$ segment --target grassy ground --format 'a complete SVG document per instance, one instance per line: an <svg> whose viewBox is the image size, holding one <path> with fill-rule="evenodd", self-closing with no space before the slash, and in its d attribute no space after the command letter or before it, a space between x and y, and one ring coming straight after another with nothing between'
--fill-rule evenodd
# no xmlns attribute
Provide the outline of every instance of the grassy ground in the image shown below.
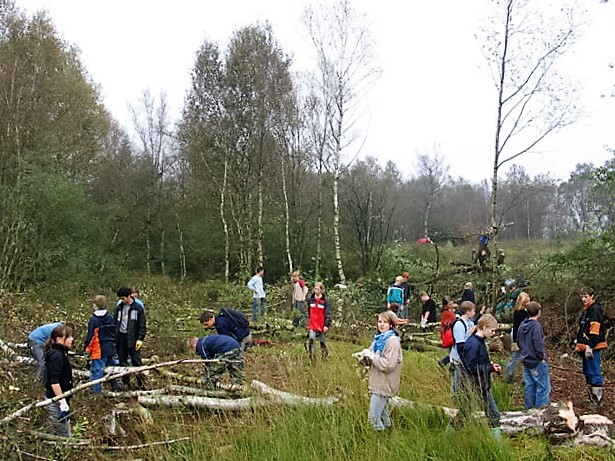
<svg viewBox="0 0 615 461"><path fill-rule="evenodd" d="M272 337L272 346L251 348L246 356L248 378L260 380L275 388L310 397L339 396L340 403L330 407L269 407L231 413L189 409L152 408L153 423L135 420L127 428L127 437L102 437L100 419L119 403L135 404L107 398L94 398L83 392L73 400L73 430L77 436L95 440L95 447L80 448L51 445L25 434L26 429L41 429L45 419L45 412L34 412L8 426L0 426L0 459L35 459L24 452L50 459L80 460L84 459L215 460L414 460L615 460L615 454L609 450L553 446L543 438L524 436L497 443L480 421L458 431L450 431L446 417L439 411L400 409L392 410L393 430L384 434L375 434L367 420L368 403L367 384L363 370L356 366L350 354L369 345L369 336L355 338L355 344L331 340L329 360L312 364L307 359L301 334L288 333ZM168 359L193 356L185 347L185 337L204 333L195 318L203 307L202 298L197 289L164 281L145 289L149 331L144 348L144 356ZM90 312L87 301L91 294L66 293L66 300L51 303L37 300L32 294L18 297L3 306L4 321L0 326L0 340L23 342L32 326L66 317L76 322L76 343L80 349ZM438 352L405 351L400 395L406 399L452 407L449 395L450 377L436 363L442 354ZM0 416L8 414L41 395L33 380L31 368L15 365L2 356L0 368ZM501 410L520 409L523 391L520 385L511 386L495 381L494 393ZM171 439L189 437L187 441L133 451L111 451L101 448L106 445L126 445ZM152 373L148 385L153 388L166 384L165 378ZM178 371L198 375L201 371L195 367Z"/></svg>

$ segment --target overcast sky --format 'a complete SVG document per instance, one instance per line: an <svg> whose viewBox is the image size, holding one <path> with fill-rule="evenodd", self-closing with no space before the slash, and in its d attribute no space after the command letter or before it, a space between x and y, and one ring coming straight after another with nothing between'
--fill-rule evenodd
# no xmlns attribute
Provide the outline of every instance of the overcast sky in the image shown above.
<svg viewBox="0 0 615 461"><path fill-rule="evenodd" d="M367 138L360 155L373 155L383 163L393 160L406 177L415 174L416 152L432 154L436 144L450 166L450 174L474 181L489 178L492 172L495 101L495 89L475 35L485 13L485 0L395 1L354 0L353 5L367 14L371 22L376 56L383 73L369 95L363 123ZM16 0L17 6L29 13L45 9L63 38L80 48L82 60L93 81L100 85L105 104L122 125L130 129L129 103L136 107L144 90L149 89L154 96L166 91L174 117L178 116L188 86L196 52L205 39L215 41L225 50L234 30L264 20L270 21L275 36L285 52L292 56L297 70L310 64L313 52L301 21L302 10L311 0L227 0L220 2L197 0L154 1L146 0ZM589 162L599 165L611 157L604 146L615 147L615 98L610 97L615 83L615 48L615 2L601 3L597 0L583 0L590 8L590 25L566 58L567 69L578 86L583 112L579 121L539 146L540 151L520 157L517 163L524 165L530 175L549 173L555 178L566 179L578 162Z"/></svg>

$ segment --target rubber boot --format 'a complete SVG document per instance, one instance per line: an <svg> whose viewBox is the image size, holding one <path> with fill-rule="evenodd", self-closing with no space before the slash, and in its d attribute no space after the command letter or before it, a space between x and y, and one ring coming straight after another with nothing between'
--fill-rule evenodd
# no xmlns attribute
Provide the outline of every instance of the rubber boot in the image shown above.
<svg viewBox="0 0 615 461"><path fill-rule="evenodd" d="M310 338L308 348L310 361L314 359L314 340Z"/></svg>
<svg viewBox="0 0 615 461"><path fill-rule="evenodd" d="M326 360L328 356L328 350L326 346L327 345L321 344L321 356L323 360Z"/></svg>
<svg viewBox="0 0 615 461"><path fill-rule="evenodd" d="M603 388L600 386L591 386L589 389L589 394L590 402L593 408L596 409L600 405L603 395Z"/></svg>
<svg viewBox="0 0 615 461"><path fill-rule="evenodd" d="M503 441L502 440L502 436L501 429L500 427L495 427L491 429L491 430L493 437L499 442Z"/></svg>

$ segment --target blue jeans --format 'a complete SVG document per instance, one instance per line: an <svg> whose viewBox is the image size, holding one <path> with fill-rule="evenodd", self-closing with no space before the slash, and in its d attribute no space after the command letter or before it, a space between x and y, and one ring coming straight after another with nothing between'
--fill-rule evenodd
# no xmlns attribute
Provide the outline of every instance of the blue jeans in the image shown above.
<svg viewBox="0 0 615 461"><path fill-rule="evenodd" d="M484 397L485 402L486 406L486 412L488 419L489 427L493 428L494 427L500 427L500 413L495 401L491 390L490 389Z"/></svg>
<svg viewBox="0 0 615 461"><path fill-rule="evenodd" d="M305 316L304 301L294 300L294 309L299 312L293 312L293 326L295 327L299 326L306 327Z"/></svg>
<svg viewBox="0 0 615 461"><path fill-rule="evenodd" d="M511 357L505 368L504 375L504 380L507 382L512 383L514 375L516 368L522 357L522 353L520 349L516 350L518 351L513 352Z"/></svg>
<svg viewBox="0 0 615 461"><path fill-rule="evenodd" d="M454 397L456 393L460 391L460 382L462 370L461 371L462 364L450 361L450 366L452 374L451 397Z"/></svg>
<svg viewBox="0 0 615 461"><path fill-rule="evenodd" d="M369 421L377 431L383 431L391 426L391 422L387 407L388 405L389 397L371 393L371 397L369 411Z"/></svg>
<svg viewBox="0 0 615 461"><path fill-rule="evenodd" d="M265 313L265 298L253 298L252 313L252 320L256 322L258 319L257 312L258 314L259 300L260 302L260 309L261 317L263 317Z"/></svg>
<svg viewBox="0 0 615 461"><path fill-rule="evenodd" d="M485 413L489 427L493 428L500 427L500 413L492 393L491 389L483 389L479 386L466 374L462 372L459 389L455 395L454 401L458 404L460 409L458 417L463 421L473 416L475 404L479 406Z"/></svg>
<svg viewBox="0 0 615 461"><path fill-rule="evenodd" d="M594 351L592 359L586 359L584 354L582 354L582 365L583 373L586 379L586 383L589 385L598 387L603 385L603 380L601 372L601 368L600 351Z"/></svg>
<svg viewBox="0 0 615 461"><path fill-rule="evenodd" d="M108 357L104 357L100 359L96 359L92 360L90 371L90 381L94 381L103 377L105 367L117 365L114 355ZM102 392L102 384L96 384L90 388L92 394L97 394ZM112 388L116 388L117 384L114 379L112 382Z"/></svg>
<svg viewBox="0 0 615 461"><path fill-rule="evenodd" d="M551 387L550 383L549 370L546 361L542 361L537 367L533 368L524 367L525 395L525 409L540 408L548 405L549 403Z"/></svg>
<svg viewBox="0 0 615 461"><path fill-rule="evenodd" d="M44 383L46 371L45 358L45 352L43 346L45 345L35 343L28 339L28 345L30 348L30 352L35 360L37 365L36 376L39 381Z"/></svg>

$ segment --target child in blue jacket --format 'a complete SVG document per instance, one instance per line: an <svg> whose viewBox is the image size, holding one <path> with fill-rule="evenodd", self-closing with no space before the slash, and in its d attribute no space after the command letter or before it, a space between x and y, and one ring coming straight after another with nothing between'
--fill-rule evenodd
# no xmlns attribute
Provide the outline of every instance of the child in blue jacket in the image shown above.
<svg viewBox="0 0 615 461"><path fill-rule="evenodd" d="M105 296L99 295L95 297L92 307L93 309L93 314L89 322L87 334L84 345L84 353L87 359L91 360L90 379L92 381L99 379L103 377L105 367L115 365L116 342L115 327L115 323L113 318L106 310L107 301ZM102 392L102 387L100 383L91 387L91 393L97 394ZM112 389L116 390L119 386L115 380L111 382Z"/></svg>

